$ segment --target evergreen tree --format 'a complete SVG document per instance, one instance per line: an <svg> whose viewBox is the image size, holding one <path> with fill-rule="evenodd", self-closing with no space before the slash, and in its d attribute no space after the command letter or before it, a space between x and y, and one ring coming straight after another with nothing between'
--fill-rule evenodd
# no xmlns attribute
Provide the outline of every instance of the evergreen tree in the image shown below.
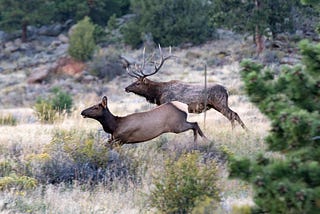
<svg viewBox="0 0 320 214"><path fill-rule="evenodd" d="M247 158L241 159L236 158L232 160L230 165L231 171L230 176L241 178L251 183L254 188L254 199L256 206L253 213L294 213L298 214L305 213L320 213L320 99L320 44L313 44L307 41L302 41L300 44L303 65L298 65L294 67L284 67L279 75L275 72L251 61L243 61L241 65L243 69L241 73L243 79L245 83L245 88L250 98L259 108L272 122L272 128L269 135L266 139L269 151L276 152L280 154L276 156L262 154L253 160Z"/></svg>
<svg viewBox="0 0 320 214"><path fill-rule="evenodd" d="M102 26L106 26L110 17L115 14L118 17L125 14L129 11L130 1L131 0L103 0L105 1L97 0L89 0L90 3L89 6L90 9L89 16L93 22L94 23Z"/></svg>
<svg viewBox="0 0 320 214"><path fill-rule="evenodd" d="M63 22L67 20L71 19L75 21L78 21L82 19L89 14L90 10L89 11L88 1L90 0L53 0L54 2L54 9L55 15L54 17L55 21L59 22Z"/></svg>
<svg viewBox="0 0 320 214"><path fill-rule="evenodd" d="M209 24L209 5L208 1L202 0L165 0L161 1L153 0L131 0L131 9L136 15L132 22L127 25L127 27L123 30L125 42L134 46L136 46L142 42L141 35L151 33L155 43L159 43L164 46L175 45L190 42L194 44L199 44L212 36L213 28Z"/></svg>
<svg viewBox="0 0 320 214"><path fill-rule="evenodd" d="M9 31L20 29L22 30L21 38L24 43L27 39L27 26L30 25L44 24L48 23L52 20L53 14L53 1L43 0L26 0L22 1L18 0L0 0L0 28L4 30Z"/></svg>
<svg viewBox="0 0 320 214"><path fill-rule="evenodd" d="M107 25L108 20L114 13L118 16L125 14L129 11L130 0L53 0L55 4L56 11L55 20L60 21L65 21L69 19L73 19L76 21L82 20L86 16L90 17L93 23L103 26Z"/></svg>
<svg viewBox="0 0 320 214"><path fill-rule="evenodd" d="M68 51L69 55L75 59L82 61L85 61L91 59L95 49L96 48L96 44L94 38L94 33L95 27L91 22L89 17L85 17L84 19L78 22L70 37L70 39Z"/></svg>
<svg viewBox="0 0 320 214"><path fill-rule="evenodd" d="M315 8L319 16L320 10L320 4L319 0L301 0L302 3L306 5L310 5ZM320 24L319 22L316 28L316 30L320 35Z"/></svg>
<svg viewBox="0 0 320 214"><path fill-rule="evenodd" d="M23 1L17 0L0 0L0 29L8 32L20 29L22 30L22 39L25 43L27 39L27 26L32 25L39 25L48 24L54 22L63 22L69 19L77 21L82 20L85 16L89 16L93 22L102 26L107 25L108 19L114 14L120 16L128 12L130 3L130 0L100 0L102 1L94 0L27 0Z"/></svg>
<svg viewBox="0 0 320 214"><path fill-rule="evenodd" d="M213 2L211 19L214 25L219 26L226 27L237 32L244 33L248 33L253 36L257 45L258 52L261 52L264 47L261 40L261 36L270 33L273 37L282 32L287 32L293 30L293 17L292 8L298 5L298 0L249 0L245 1L239 0L217 0Z"/></svg>

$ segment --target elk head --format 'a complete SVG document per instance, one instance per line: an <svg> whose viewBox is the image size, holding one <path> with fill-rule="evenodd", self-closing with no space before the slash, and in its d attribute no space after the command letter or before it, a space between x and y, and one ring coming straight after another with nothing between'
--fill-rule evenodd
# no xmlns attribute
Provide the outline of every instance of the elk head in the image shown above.
<svg viewBox="0 0 320 214"><path fill-rule="evenodd" d="M174 57L171 53L171 46L170 49L170 55L165 57L164 55L163 57L162 51L160 46L159 44L159 49L161 58L158 62L154 61L153 63L154 69L153 71L149 73L145 73L145 68L146 64L150 62L153 57L153 55L147 59L145 57L145 48L143 51L143 62L140 64L135 64L131 66L130 63L126 68L127 71L130 76L136 78L136 81L131 84L127 87L125 89L126 92L132 92L139 95L145 96L151 89L154 82L148 79L147 77L155 74L160 70L163 65L165 61L173 57Z"/></svg>
<svg viewBox="0 0 320 214"><path fill-rule="evenodd" d="M104 96L101 102L101 103L94 105L82 111L81 114L84 118L90 118L98 120L104 117L105 115L105 111L108 109L107 104L107 98L108 97Z"/></svg>

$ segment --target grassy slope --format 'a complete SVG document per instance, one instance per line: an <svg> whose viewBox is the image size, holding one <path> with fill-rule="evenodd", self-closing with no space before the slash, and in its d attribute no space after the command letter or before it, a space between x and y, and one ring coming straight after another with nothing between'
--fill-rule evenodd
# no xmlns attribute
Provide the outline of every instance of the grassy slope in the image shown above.
<svg viewBox="0 0 320 214"><path fill-rule="evenodd" d="M167 152L178 152L184 149L193 148L191 131L177 135L173 134L166 134L149 142L136 145L125 145L122 150L133 155L139 163L142 175L141 185L130 184L122 185L122 181L117 181L111 190L99 185L93 190L87 190L75 183L71 189L64 184L39 187L33 190L23 191L9 190L0 192L0 213L8 213L12 210L23 213L27 212L40 213L44 212L49 213L135 213L152 212L152 210L147 210L144 196L150 191L152 180L152 175L160 170L165 157L163 152L159 152L158 145L164 143ZM230 122L219 113L213 110L208 111L206 115L206 124L204 129L203 114L190 116L189 120L198 122L210 140L217 146L223 146L237 155L252 156L264 150L263 139L268 132L269 122L248 100L242 90L242 84L239 77L239 69L236 61L222 67L208 66L208 82L218 82L226 86L232 92L229 101L230 108L237 112L249 129L248 134L238 126L232 131ZM19 158L23 159L31 153L42 151L51 140L53 133L57 130L71 130L75 129L82 133L101 129L100 125L95 121L87 119L83 119L80 115L81 110L101 100L94 93L75 97L76 106L71 115L63 117L53 125L45 125L34 122L29 123L26 118L30 117L30 108L28 112L21 110L18 126L0 126L0 149L6 152L18 147L20 152ZM229 50L231 54L240 47L241 43L234 43L217 41L200 47L174 51L179 58L166 64L161 74L157 74L153 79L164 81L171 79L177 79L185 81L203 82L202 62L218 56L219 50ZM120 77L108 83L108 93L111 112L122 115L154 107L146 103L144 99L132 94L125 94L122 88L130 82L129 78ZM225 168L221 166L219 183L221 188L224 201L218 209L218 213L227 213L232 203L250 203L251 190L242 182L227 179L228 174ZM1 152L0 162L10 156ZM194 54L198 57L193 60Z"/></svg>

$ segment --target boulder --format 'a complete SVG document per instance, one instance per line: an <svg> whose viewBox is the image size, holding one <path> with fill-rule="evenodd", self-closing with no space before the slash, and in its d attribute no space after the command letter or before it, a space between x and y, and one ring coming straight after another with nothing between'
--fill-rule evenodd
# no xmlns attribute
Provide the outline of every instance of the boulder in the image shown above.
<svg viewBox="0 0 320 214"><path fill-rule="evenodd" d="M21 30L19 30L11 33L7 33L3 31L0 31L0 44L4 44L5 43L16 39L21 37Z"/></svg>
<svg viewBox="0 0 320 214"><path fill-rule="evenodd" d="M50 26L42 26L39 30L38 34L40 35L47 36L51 36L55 37L59 35L63 30L63 26L62 25L58 23L59 24L55 24Z"/></svg>
<svg viewBox="0 0 320 214"><path fill-rule="evenodd" d="M16 51L19 50L19 46L17 46L14 42L10 41L8 43L7 41L4 45L4 52L11 53Z"/></svg>
<svg viewBox="0 0 320 214"><path fill-rule="evenodd" d="M6 33L4 31L0 31L0 44L4 43L6 38Z"/></svg>
<svg viewBox="0 0 320 214"><path fill-rule="evenodd" d="M44 65L40 65L39 67L35 68L31 74L28 78L27 81L29 84L42 83L48 76L51 70L52 70L52 66Z"/></svg>
<svg viewBox="0 0 320 214"><path fill-rule="evenodd" d="M280 64L293 65L295 65L301 63L301 60L299 58L292 56L286 56L284 57L280 60Z"/></svg>
<svg viewBox="0 0 320 214"><path fill-rule="evenodd" d="M65 35L64 34L60 34L58 37L58 40L63 43L68 43L69 42L69 38Z"/></svg>

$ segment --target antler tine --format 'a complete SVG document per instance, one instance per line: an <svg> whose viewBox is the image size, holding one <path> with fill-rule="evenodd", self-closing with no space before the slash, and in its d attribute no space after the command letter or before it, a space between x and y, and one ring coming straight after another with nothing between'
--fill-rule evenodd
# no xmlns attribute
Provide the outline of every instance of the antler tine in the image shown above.
<svg viewBox="0 0 320 214"><path fill-rule="evenodd" d="M142 64L136 64L135 62L134 67L135 68L131 68L131 67L126 69L129 75L133 77L138 78L138 79L143 77L146 75L143 72L143 71L145 67L146 62L145 53L145 47L143 50L142 56L143 54L143 60Z"/></svg>
<svg viewBox="0 0 320 214"><path fill-rule="evenodd" d="M169 51L170 55L165 57L164 58L163 54L160 44L159 45L159 50L161 57L159 65L157 67L157 63L155 61L154 63L154 70L155 68L154 72L153 72L149 74L145 75L145 77L148 76L150 76L158 72L161 68L166 60L171 59L169 58L175 57L175 56L171 54L171 47L170 45Z"/></svg>
<svg viewBox="0 0 320 214"><path fill-rule="evenodd" d="M146 64L150 62L152 58L154 58L155 53L153 52L151 56L147 57L146 56L145 51L145 47L143 50L143 54L142 52L143 58L142 64L132 64L135 66L130 66L126 68L127 71L129 75L135 78L142 78L150 76L156 73L160 70L163 65L165 61L173 57L176 57L171 54L171 46L169 50L170 54L169 56L164 57L160 44L159 45L159 50L161 57L158 67L156 62L154 62L154 71L148 74L147 75L144 71ZM132 68L133 67L135 68Z"/></svg>
<svg viewBox="0 0 320 214"><path fill-rule="evenodd" d="M136 72L132 70L128 67L127 66L126 70L129 76L136 78L140 78L141 76Z"/></svg>
<svg viewBox="0 0 320 214"><path fill-rule="evenodd" d="M133 77L135 78L139 78L138 79L145 76L144 75L144 74L142 70L144 69L143 67L145 66L143 65L134 64L133 67L135 68L130 67L132 66L126 68L128 74Z"/></svg>
<svg viewBox="0 0 320 214"><path fill-rule="evenodd" d="M144 69L146 61L145 56L145 46L143 49L143 62L141 71Z"/></svg>
<svg viewBox="0 0 320 214"><path fill-rule="evenodd" d="M154 56L154 53L152 53L149 57L145 57L145 48L144 46L143 53L143 63L139 72L142 76L142 77L146 77L150 75L145 73L144 74L145 66L148 62L149 63Z"/></svg>

